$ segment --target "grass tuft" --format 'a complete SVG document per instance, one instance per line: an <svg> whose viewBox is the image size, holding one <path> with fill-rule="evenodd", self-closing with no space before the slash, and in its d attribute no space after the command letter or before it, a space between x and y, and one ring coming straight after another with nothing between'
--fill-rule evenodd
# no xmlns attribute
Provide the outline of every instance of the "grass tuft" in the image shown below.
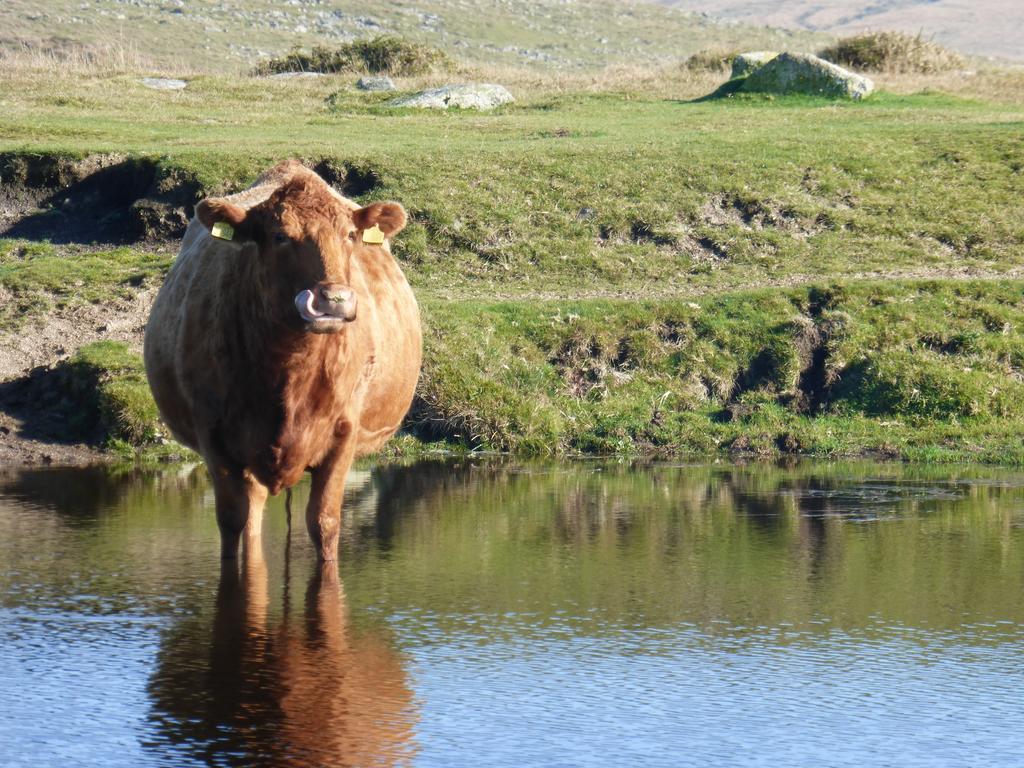
<svg viewBox="0 0 1024 768"><path fill-rule="evenodd" d="M330 74L346 72L359 73L378 73L396 76L413 76L422 75L451 64L447 56L438 49L391 35L386 35L367 40L359 40L333 48L315 45L308 53L297 47L283 56L267 60L256 66L253 73L257 75L266 75L289 72L316 72Z"/></svg>
<svg viewBox="0 0 1024 768"><path fill-rule="evenodd" d="M692 72L721 72L728 71L732 65L733 61L741 51L737 50L707 49L694 53L685 60L684 68Z"/></svg>
<svg viewBox="0 0 1024 768"><path fill-rule="evenodd" d="M118 440L140 447L157 441L162 432L157 409L150 393L141 358L121 342L99 341L84 346L71 358L72 388L80 405L92 410L95 419L108 440Z"/></svg>
<svg viewBox="0 0 1024 768"><path fill-rule="evenodd" d="M937 73L963 68L966 62L961 55L923 37L895 31L884 31L867 33L841 39L834 45L824 49L818 54L823 58L836 64L859 70L893 73Z"/></svg>

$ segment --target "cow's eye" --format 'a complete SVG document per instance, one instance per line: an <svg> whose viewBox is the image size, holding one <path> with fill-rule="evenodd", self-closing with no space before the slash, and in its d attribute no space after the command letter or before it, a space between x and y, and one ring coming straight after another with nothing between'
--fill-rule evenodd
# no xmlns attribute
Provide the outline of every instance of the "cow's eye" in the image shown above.
<svg viewBox="0 0 1024 768"><path fill-rule="evenodd" d="M274 232L273 239L276 244L283 244L288 242L288 237L282 232Z"/></svg>
<svg viewBox="0 0 1024 768"><path fill-rule="evenodd" d="M357 238L357 232L358 231L354 230L348 234L348 239L354 242Z"/></svg>

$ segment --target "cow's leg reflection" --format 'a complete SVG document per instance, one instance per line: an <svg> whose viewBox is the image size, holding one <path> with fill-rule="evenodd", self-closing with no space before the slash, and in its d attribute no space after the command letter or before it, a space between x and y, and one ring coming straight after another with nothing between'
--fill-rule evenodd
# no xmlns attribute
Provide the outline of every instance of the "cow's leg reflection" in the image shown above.
<svg viewBox="0 0 1024 768"><path fill-rule="evenodd" d="M325 669L316 689L345 688L346 672L349 668L352 649L350 648L344 590L337 565L332 562L320 561L311 573L305 596L305 625L308 640L316 640L320 644L318 653L310 655L307 661L311 669L324 668L328 657L333 660L330 670ZM324 691L318 690L310 699L325 699ZM336 717L340 715L336 707L328 707L327 712L333 710ZM315 692L308 690L307 695Z"/></svg>
<svg viewBox="0 0 1024 768"><path fill-rule="evenodd" d="M204 764L217 755L230 755L232 765L301 768L316 766L394 766L414 764L415 703L407 682L403 658L395 652L387 634L371 624L351 629L344 587L335 562L314 564L309 575L301 574L300 606L289 605L291 579L285 578L282 592L269 580L264 555L273 560L275 547L263 548L258 539L243 536L239 560L223 562L215 612L181 618L183 629L166 635L151 684L155 708L169 744L179 745ZM281 611L273 610L274 594L284 600ZM295 570L285 557L284 568Z"/></svg>
<svg viewBox="0 0 1024 768"><path fill-rule="evenodd" d="M319 559L323 562L331 562L337 559L341 514L341 505L343 497L345 480L353 462L355 450L355 436L350 432L346 439L342 440L336 449L327 456L320 466L312 469L311 493L306 512L307 528L317 550Z"/></svg>
<svg viewBox="0 0 1024 768"><path fill-rule="evenodd" d="M267 568L259 532L252 534L247 525L244 540L241 568L241 580L244 587L245 603L245 618L244 625L247 633L251 638L260 635L266 631L269 601Z"/></svg>
<svg viewBox="0 0 1024 768"><path fill-rule="evenodd" d="M267 488L258 482L246 471L235 470L208 464L214 482L216 514L221 536L221 553L223 559L233 559L237 557L239 543L243 530L250 537L258 538L261 530L263 508L268 494Z"/></svg>

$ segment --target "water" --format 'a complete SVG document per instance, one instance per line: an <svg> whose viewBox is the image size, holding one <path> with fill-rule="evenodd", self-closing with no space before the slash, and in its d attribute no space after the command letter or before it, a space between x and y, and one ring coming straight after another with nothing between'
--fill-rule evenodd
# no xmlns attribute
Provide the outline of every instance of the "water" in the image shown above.
<svg viewBox="0 0 1024 768"><path fill-rule="evenodd" d="M46 470L0 473L0 765L5 766L781 766L1022 766L1024 758L1024 474L992 469L923 469L881 464L628 467L598 464L540 465L465 461L376 468L351 478L339 569L317 567L298 514L289 540L282 499L271 500L261 547L252 547L240 564L221 570L210 489L202 472L149 473L96 470Z"/></svg>

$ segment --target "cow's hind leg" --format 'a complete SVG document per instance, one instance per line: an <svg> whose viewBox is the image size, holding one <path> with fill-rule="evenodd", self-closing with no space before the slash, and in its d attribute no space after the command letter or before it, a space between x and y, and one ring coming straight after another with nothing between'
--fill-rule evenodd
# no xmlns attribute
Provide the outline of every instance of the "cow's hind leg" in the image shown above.
<svg viewBox="0 0 1024 768"><path fill-rule="evenodd" d="M216 515L221 537L221 553L223 559L232 559L237 557L240 539L244 531L248 538L258 539L260 535L263 510L268 493L267 488L254 479L247 471L218 467L208 462L208 466L214 483Z"/></svg>
<svg viewBox="0 0 1024 768"><path fill-rule="evenodd" d="M306 513L307 528L322 562L331 562L337 558L341 518L341 508L345 481L354 459L355 439L350 432L318 467L312 469L311 493Z"/></svg>

